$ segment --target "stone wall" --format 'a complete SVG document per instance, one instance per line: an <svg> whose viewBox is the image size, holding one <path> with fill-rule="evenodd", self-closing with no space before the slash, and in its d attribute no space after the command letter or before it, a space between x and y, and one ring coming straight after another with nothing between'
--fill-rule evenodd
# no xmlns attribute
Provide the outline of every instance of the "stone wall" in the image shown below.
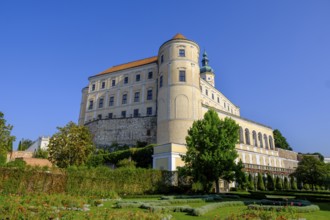
<svg viewBox="0 0 330 220"><path fill-rule="evenodd" d="M150 143L156 143L157 119L156 115L151 117L122 118L108 119L104 119L93 121L84 125L89 128L89 129L93 135L93 140L97 147L101 147L110 146L114 142L123 145L125 144L130 145L135 145L137 141L145 142Z"/></svg>
<svg viewBox="0 0 330 220"><path fill-rule="evenodd" d="M293 151L286 150L278 148L276 149L279 153L279 157L282 157L283 159L284 167L288 169L295 169L298 165L298 153Z"/></svg>

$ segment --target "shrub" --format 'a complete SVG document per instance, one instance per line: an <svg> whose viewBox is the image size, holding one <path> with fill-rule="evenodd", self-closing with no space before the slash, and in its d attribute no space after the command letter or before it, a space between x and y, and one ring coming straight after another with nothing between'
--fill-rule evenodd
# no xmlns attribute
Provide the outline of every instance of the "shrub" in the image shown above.
<svg viewBox="0 0 330 220"><path fill-rule="evenodd" d="M248 209L257 210L274 211L286 211L289 209L291 209L299 213L304 213L309 212L320 211L319 206L315 205L303 206L299 207L295 206L280 206L264 205L260 206L262 205L250 204L252 205L248 205Z"/></svg>
<svg viewBox="0 0 330 220"><path fill-rule="evenodd" d="M278 175L276 178L276 190L277 190L281 191L283 188L283 184L282 180Z"/></svg>
<svg viewBox="0 0 330 220"><path fill-rule="evenodd" d="M269 174L267 174L267 188L269 191L273 191L275 188L274 181L273 177Z"/></svg>
<svg viewBox="0 0 330 220"><path fill-rule="evenodd" d="M289 184L288 179L287 177L284 177L283 188L285 190L289 190L290 188Z"/></svg>
<svg viewBox="0 0 330 220"><path fill-rule="evenodd" d="M292 190L297 190L297 182L296 182L294 177L291 177L290 180L290 185Z"/></svg>
<svg viewBox="0 0 330 220"><path fill-rule="evenodd" d="M264 182L263 179L262 174L258 173L258 176L257 189L263 191L265 190Z"/></svg>
<svg viewBox="0 0 330 220"><path fill-rule="evenodd" d="M244 205L244 202L240 201L234 201L230 202L226 202L214 203L208 204L198 208L194 208L191 213L192 215L197 216L201 216L209 212L218 208L225 207L236 206L240 206Z"/></svg>

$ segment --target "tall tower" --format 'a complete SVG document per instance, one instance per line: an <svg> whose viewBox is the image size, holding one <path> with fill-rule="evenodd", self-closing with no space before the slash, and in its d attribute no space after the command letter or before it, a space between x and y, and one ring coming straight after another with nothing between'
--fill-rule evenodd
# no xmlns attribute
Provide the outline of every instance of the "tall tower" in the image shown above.
<svg viewBox="0 0 330 220"><path fill-rule="evenodd" d="M215 75L213 69L208 65L209 61L206 51L204 51L203 56L202 62L202 66L200 70L201 78L203 79L214 87L215 87L215 80L214 82Z"/></svg>
<svg viewBox="0 0 330 220"><path fill-rule="evenodd" d="M154 148L154 162L153 167L160 169L175 170L177 166L183 165L179 155L186 152L185 139L188 130L194 121L200 119L202 114L201 107L200 76L199 59L199 46L194 42L185 38L182 34L178 34L161 46L158 53L159 76L158 77L158 100L157 127L157 142L158 146Z"/></svg>

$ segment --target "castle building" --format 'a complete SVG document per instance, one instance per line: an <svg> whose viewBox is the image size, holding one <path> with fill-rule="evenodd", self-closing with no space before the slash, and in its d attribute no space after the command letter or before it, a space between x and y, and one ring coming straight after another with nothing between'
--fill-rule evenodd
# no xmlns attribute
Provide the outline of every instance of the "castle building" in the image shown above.
<svg viewBox="0 0 330 220"><path fill-rule="evenodd" d="M206 52L202 53L201 67L199 63L200 57L200 49L197 43L186 38L181 34L177 34L171 39L162 44L159 49L157 56L114 66L96 75L89 77L89 85L82 90L82 97L79 120L79 124L87 126L93 134L95 144L99 147L108 146L115 142L121 144L134 144L138 141L158 144L154 149L153 162L154 169L176 170L178 166L184 166L180 156L186 152L186 141L187 131L195 120L202 119L205 113L211 108L217 111L220 118L228 117L233 119L240 125L240 137L239 142L236 146L239 156L248 172L269 172L286 175L292 172L297 165L297 153L274 148L273 128L244 118L240 116L240 108L231 101L216 88L215 81L215 72L209 65L209 60Z"/></svg>

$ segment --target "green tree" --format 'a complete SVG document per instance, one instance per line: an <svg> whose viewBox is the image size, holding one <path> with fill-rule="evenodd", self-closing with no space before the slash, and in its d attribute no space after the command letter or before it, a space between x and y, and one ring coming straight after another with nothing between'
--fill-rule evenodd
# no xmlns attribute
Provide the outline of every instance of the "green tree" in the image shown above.
<svg viewBox="0 0 330 220"><path fill-rule="evenodd" d="M249 173L248 178L249 185L248 186L249 191L250 190L254 190L255 189L254 182L254 177L250 174L252 173Z"/></svg>
<svg viewBox="0 0 330 220"><path fill-rule="evenodd" d="M9 124L6 124L6 120L4 119L4 115L1 111L0 114L0 155L5 156L6 158L7 152L12 151L12 145L15 140L15 136L12 136L11 133L13 126Z"/></svg>
<svg viewBox="0 0 330 220"><path fill-rule="evenodd" d="M258 176L257 189L263 191L265 190L265 187L263 179L263 175L259 173L258 172Z"/></svg>
<svg viewBox="0 0 330 220"><path fill-rule="evenodd" d="M298 189L297 186L297 182L293 176L290 178L290 184L291 190L297 190Z"/></svg>
<svg viewBox="0 0 330 220"><path fill-rule="evenodd" d="M309 156L305 155L299 163L297 168L293 174L294 176L300 180L305 184L309 184L312 186L312 190L316 189L315 188L315 185L323 185L326 176L328 172L327 168L324 162L321 161L313 156Z"/></svg>
<svg viewBox="0 0 330 220"><path fill-rule="evenodd" d="M281 179L278 175L276 178L276 190L282 190L283 188L283 184L282 177Z"/></svg>
<svg viewBox="0 0 330 220"><path fill-rule="evenodd" d="M287 177L284 177L283 189L285 190L289 190L290 189L289 182Z"/></svg>
<svg viewBox="0 0 330 220"><path fill-rule="evenodd" d="M227 118L223 120L219 119L218 115L214 110L210 110L204 115L204 119L195 121L192 126L188 131L188 136L186 137L187 147L187 153L182 158L185 163L185 168L189 174L193 177L194 182L200 181L204 186L205 191L208 191L211 187L213 182L215 182L217 194L220 190L219 183L219 178L229 181L233 180L235 176L236 165L235 160L238 156L237 152L235 149L235 145L238 141L239 135L239 126L233 119Z"/></svg>
<svg viewBox="0 0 330 220"><path fill-rule="evenodd" d="M239 160L239 162L237 164L235 172L235 180L237 184L239 189L246 189L248 185L247 184L248 181L247 176L242 170L244 166L241 160Z"/></svg>
<svg viewBox="0 0 330 220"><path fill-rule="evenodd" d="M42 150L40 147L34 154L34 158L38 158L47 159L48 157L48 151L46 150Z"/></svg>
<svg viewBox="0 0 330 220"><path fill-rule="evenodd" d="M267 174L267 190L271 191L275 190L275 186L273 177L269 174Z"/></svg>
<svg viewBox="0 0 330 220"><path fill-rule="evenodd" d="M66 168L66 167L75 165L76 166L84 165L88 159L90 155L95 149L95 147L92 141L92 137L88 129L83 126L79 126L72 122L70 122L64 127L58 127L58 132L53 135L50 139L48 148L49 154L49 160L61 168Z"/></svg>
<svg viewBox="0 0 330 220"><path fill-rule="evenodd" d="M116 164L118 168L128 168L132 169L136 168L136 162L134 161L129 158L127 159L128 158L118 161L118 163Z"/></svg>
<svg viewBox="0 0 330 220"><path fill-rule="evenodd" d="M288 143L286 139L281 133L278 129L275 129L273 132L274 140L276 149L277 148L282 148L280 149L291 150L292 152L292 149Z"/></svg>
<svg viewBox="0 0 330 220"><path fill-rule="evenodd" d="M29 139L22 139L19 143L18 147L18 151L24 151L30 147L33 143L33 141Z"/></svg>

